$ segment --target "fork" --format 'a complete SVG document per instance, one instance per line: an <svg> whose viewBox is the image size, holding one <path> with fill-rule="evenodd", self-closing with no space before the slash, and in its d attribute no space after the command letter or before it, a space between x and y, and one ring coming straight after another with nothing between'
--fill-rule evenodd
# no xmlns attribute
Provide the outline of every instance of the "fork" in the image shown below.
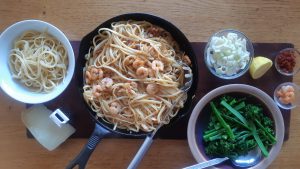
<svg viewBox="0 0 300 169"><path fill-rule="evenodd" d="M161 123L160 123L152 133L148 135L147 136L142 145L129 165L127 169L136 169L147 151L150 147L153 141L153 139L158 130L165 124ZM188 92L192 85L193 80L193 76L191 68L186 64L182 62L179 62L179 63L182 67L184 71L184 85L179 89L183 92ZM174 102L168 111L162 119L163 121L178 103L180 99L178 99L175 103Z"/></svg>

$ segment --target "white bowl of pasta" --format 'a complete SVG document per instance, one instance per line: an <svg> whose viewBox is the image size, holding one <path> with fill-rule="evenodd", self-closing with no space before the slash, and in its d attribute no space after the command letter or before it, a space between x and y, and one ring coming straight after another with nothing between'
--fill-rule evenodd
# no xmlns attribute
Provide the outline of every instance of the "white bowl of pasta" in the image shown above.
<svg viewBox="0 0 300 169"><path fill-rule="evenodd" d="M21 102L32 104L44 103L55 98L63 92L71 81L75 67L75 59L73 50L71 45L64 33L54 26L46 22L38 20L25 20L16 23L10 26L0 34L0 70L1 74L0 79L0 86L4 92L13 98Z"/></svg>

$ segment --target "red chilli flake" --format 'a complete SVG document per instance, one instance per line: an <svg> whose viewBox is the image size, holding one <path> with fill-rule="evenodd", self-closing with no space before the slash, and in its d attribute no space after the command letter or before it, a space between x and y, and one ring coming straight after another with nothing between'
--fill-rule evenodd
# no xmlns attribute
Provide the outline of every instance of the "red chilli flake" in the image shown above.
<svg viewBox="0 0 300 169"><path fill-rule="evenodd" d="M277 57L277 62L278 66L282 71L286 73L290 73L294 71L293 70L296 64L296 58L294 52L295 51L289 50L281 52L280 52L278 56Z"/></svg>

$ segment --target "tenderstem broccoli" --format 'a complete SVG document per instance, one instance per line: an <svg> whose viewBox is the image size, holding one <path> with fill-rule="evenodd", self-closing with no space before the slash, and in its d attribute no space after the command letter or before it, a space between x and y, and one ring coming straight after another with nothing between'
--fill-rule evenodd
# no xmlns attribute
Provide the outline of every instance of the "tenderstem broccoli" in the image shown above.
<svg viewBox="0 0 300 169"><path fill-rule="evenodd" d="M250 98L246 97L233 97L229 95L224 95L210 102L210 107L212 112L208 126L203 133L203 137L205 149L207 155L213 157L228 157L233 158L240 155L244 155L251 150L258 146L262 150L262 154L267 157L269 148L276 143L276 138L275 138L273 122L265 113L263 107L259 104L253 102Z"/></svg>

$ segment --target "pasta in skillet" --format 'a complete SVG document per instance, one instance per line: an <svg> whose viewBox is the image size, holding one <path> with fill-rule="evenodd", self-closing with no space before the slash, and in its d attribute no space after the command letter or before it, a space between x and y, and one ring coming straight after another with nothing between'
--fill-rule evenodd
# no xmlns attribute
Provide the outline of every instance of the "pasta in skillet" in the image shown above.
<svg viewBox="0 0 300 169"><path fill-rule="evenodd" d="M98 117L114 125L114 129L118 128L125 129L137 132L142 131L148 132L152 131L161 123L165 124L169 123L170 119L176 115L180 108L184 105L186 98L186 93L180 90L184 80L184 72L179 62L184 62L190 65L191 63L189 57L179 50L179 47L170 34L161 28L145 21L119 21L111 24L111 29L107 28L100 28L97 35L93 39L93 44L86 55L85 76L85 84L83 88L83 93L85 100L90 106L93 111L97 112ZM174 103L177 103L173 111L168 111Z"/></svg>

